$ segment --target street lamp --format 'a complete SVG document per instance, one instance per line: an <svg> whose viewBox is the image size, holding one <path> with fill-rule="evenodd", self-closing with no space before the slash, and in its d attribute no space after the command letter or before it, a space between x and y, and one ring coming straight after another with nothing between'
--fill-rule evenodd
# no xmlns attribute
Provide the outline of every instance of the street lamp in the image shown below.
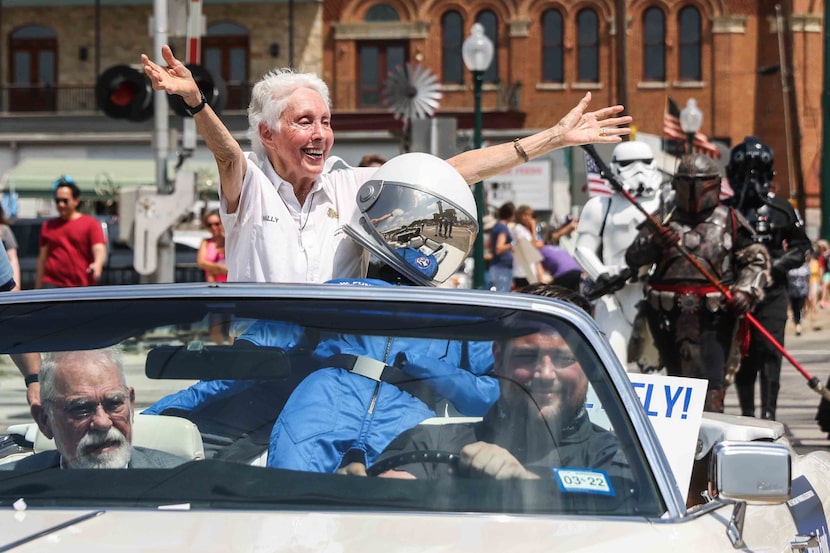
<svg viewBox="0 0 830 553"><path fill-rule="evenodd" d="M703 115L701 111L698 107L695 99L689 98L686 105L681 111L679 117L682 130L686 133L688 140L688 153L691 154L694 152L694 140L695 134L701 129Z"/></svg>
<svg viewBox="0 0 830 553"><path fill-rule="evenodd" d="M472 73L474 89L474 128L473 143L475 150L482 147L482 126L481 97L483 74L492 63L494 47L492 41L485 35L483 26L479 23L473 23L471 33L462 46L462 55L465 66ZM474 195L477 207L477 221L479 229L474 245L473 254L474 262L473 287L477 289L483 289L485 281L483 222L485 204L483 182L479 181L474 186Z"/></svg>

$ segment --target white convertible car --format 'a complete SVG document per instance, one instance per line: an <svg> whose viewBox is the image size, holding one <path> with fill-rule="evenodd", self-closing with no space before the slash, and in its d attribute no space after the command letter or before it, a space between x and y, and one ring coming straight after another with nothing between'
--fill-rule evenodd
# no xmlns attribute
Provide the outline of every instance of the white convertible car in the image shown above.
<svg viewBox="0 0 830 553"><path fill-rule="evenodd" d="M687 474L681 476L634 386L588 314L568 302L533 295L385 286L314 285L179 284L18 292L0 297L0 355L116 348L128 383L136 391L131 445L168 452L181 458L174 468L45 468L31 459L58 459L53 442L27 418L24 391L1 407L10 429L0 441L0 551L190 551L453 552L650 551L828 551L827 513L830 506L830 454L795 455L778 424L708 414L695 427ZM55 417L66 414L81 429L95 418L117 416L124 405L109 397L65 398L58 389L43 406ZM0 372L0 389L22 379L8 360ZM681 394L671 396L678 411L689 406Z"/></svg>

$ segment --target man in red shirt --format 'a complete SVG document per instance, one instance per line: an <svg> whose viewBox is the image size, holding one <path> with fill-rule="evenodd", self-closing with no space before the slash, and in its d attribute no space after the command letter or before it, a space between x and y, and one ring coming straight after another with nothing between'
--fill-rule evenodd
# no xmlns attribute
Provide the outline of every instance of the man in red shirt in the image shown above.
<svg viewBox="0 0 830 553"><path fill-rule="evenodd" d="M70 178L62 177L56 184L54 199L59 216L42 224L39 244L40 248L37 266L35 288L72 287L94 285L100 279L107 255L106 248L106 241L101 225L97 219L77 211L80 200L80 189Z"/></svg>

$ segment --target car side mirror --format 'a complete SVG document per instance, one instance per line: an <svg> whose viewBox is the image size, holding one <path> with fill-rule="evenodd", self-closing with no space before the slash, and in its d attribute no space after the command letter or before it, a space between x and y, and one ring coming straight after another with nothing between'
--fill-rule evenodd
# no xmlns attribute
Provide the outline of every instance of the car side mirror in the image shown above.
<svg viewBox="0 0 830 553"><path fill-rule="evenodd" d="M789 449L786 445L768 442L746 442L724 441L714 446L709 478L712 492L721 499L754 503L779 504L789 499L791 490L791 458Z"/></svg>
<svg viewBox="0 0 830 553"><path fill-rule="evenodd" d="M745 547L742 536L747 503L778 504L788 500L791 493L791 469L792 461L790 451L786 445L769 442L756 442L725 441L715 444L709 471L710 494L720 499L735 502L733 512L727 525L726 533L734 548L739 549Z"/></svg>

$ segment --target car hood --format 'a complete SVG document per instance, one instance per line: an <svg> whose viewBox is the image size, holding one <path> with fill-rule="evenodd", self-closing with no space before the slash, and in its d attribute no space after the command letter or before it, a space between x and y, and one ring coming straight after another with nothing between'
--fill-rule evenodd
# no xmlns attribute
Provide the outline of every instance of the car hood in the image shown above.
<svg viewBox="0 0 830 553"><path fill-rule="evenodd" d="M612 551L632 549L664 553L673 543L683 551L699 551L726 542L722 516L707 516L675 523L633 519L624 520L590 518L455 514L393 514L223 511L219 512L135 510L62 510L34 509L16 512L10 509L0 512L0 550L22 551L129 551L153 553L195 551L202 553L234 551L307 551L341 553L358 552L362 553L404 551L514 551L548 553L553 550L572 551Z"/></svg>

